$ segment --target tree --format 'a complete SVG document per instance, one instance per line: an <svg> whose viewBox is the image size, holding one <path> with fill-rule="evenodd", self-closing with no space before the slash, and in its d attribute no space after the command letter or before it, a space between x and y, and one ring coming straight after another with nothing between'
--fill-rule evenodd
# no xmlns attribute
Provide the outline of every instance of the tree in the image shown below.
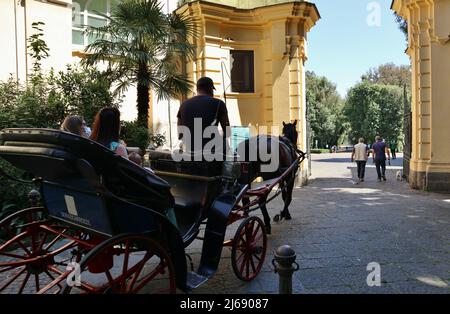
<svg viewBox="0 0 450 314"><path fill-rule="evenodd" d="M397 23L399 28L405 36L407 42L408 40L408 22L400 16L398 14L394 13L395 17Z"/></svg>
<svg viewBox="0 0 450 314"><path fill-rule="evenodd" d="M307 113L312 132L312 139L318 141L319 147L324 147L327 145L330 147L336 144L343 133L345 129L344 123L344 119L342 111L343 107L343 103L341 98L336 89L336 86L325 77L319 77L313 72L306 72L306 91Z"/></svg>
<svg viewBox="0 0 450 314"><path fill-rule="evenodd" d="M393 63L388 63L380 65L376 68L372 68L368 71L361 77L362 81L365 81L376 84L395 85L401 87L403 87L405 84L409 90L411 86L411 67L408 65L402 65L398 66Z"/></svg>
<svg viewBox="0 0 450 314"><path fill-rule="evenodd" d="M356 143L359 137L364 137L370 141L374 141L375 136L379 135L390 141L392 140L397 141L400 137L402 133L403 97L403 89L397 86L389 85L374 84L367 82L362 82L349 90L344 111L345 116L350 125L350 137L352 141Z"/></svg>
<svg viewBox="0 0 450 314"><path fill-rule="evenodd" d="M184 61L194 56L194 47L189 41L195 34L195 23L188 17L174 13L170 14L164 14L158 0L125 0L120 2L113 8L110 16L98 13L108 19L107 25L102 27L89 27L86 32L97 39L91 44L86 47L87 56L82 62L87 65L94 65L105 61L108 66L107 72L109 78L117 84L116 92L120 93L133 84L137 84L137 100L138 122L148 128L149 92L150 88L156 92L159 99L175 97L188 92L192 84L180 70Z"/></svg>
<svg viewBox="0 0 450 314"><path fill-rule="evenodd" d="M46 43L42 38L44 36L43 29L40 27L46 24L43 22L33 22L31 27L35 30L35 34L32 35L27 39L28 43L27 49L29 50L28 55L32 58L33 62L33 73L32 77L41 77L42 73L41 68L41 61L49 56L49 49Z"/></svg>

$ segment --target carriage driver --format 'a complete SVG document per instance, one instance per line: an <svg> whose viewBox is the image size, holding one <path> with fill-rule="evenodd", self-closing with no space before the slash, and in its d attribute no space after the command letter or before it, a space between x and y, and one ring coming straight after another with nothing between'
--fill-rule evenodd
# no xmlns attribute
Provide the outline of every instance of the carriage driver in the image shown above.
<svg viewBox="0 0 450 314"><path fill-rule="evenodd" d="M224 135L221 139L222 146L225 150L226 139L230 136L226 128L230 126L226 105L222 100L214 98L214 92L215 88L212 79L208 77L202 77L196 82L197 95L183 102L180 107L177 117L178 118L179 134L178 138L182 141L185 151L192 153L198 153L204 149L206 144L212 139L207 136L203 136L206 128L210 127L214 128L215 134L218 134L218 124L220 123ZM190 132L180 132L182 126ZM190 138L184 138L190 133ZM201 125L194 126L200 122Z"/></svg>

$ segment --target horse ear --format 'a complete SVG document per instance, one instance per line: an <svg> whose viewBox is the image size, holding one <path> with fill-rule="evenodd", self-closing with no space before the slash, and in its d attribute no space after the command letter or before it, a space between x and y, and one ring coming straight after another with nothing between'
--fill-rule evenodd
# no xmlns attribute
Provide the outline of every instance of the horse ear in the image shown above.
<svg viewBox="0 0 450 314"><path fill-rule="evenodd" d="M283 120L282 124L283 122L283 126L286 126L285 122Z"/></svg>
<svg viewBox="0 0 450 314"><path fill-rule="evenodd" d="M295 127L297 124L297 120L295 120L293 124Z"/></svg>

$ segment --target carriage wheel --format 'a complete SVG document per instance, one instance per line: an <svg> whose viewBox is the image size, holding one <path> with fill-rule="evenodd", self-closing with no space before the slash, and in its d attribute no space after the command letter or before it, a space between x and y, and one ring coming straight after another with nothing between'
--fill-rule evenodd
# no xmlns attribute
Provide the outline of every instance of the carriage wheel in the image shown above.
<svg viewBox="0 0 450 314"><path fill-rule="evenodd" d="M264 224L260 218L252 216L247 218L241 223L236 232L233 242L231 256L232 265L234 272L238 278L244 281L251 281L256 277L262 268L266 254L267 244L267 237Z"/></svg>
<svg viewBox="0 0 450 314"><path fill-rule="evenodd" d="M65 239L64 234L75 234L69 228L47 218L46 209L39 207L20 210L0 221L0 293L31 293L56 292L62 288L62 282L65 277L67 261L73 257L71 250L75 247L76 241ZM49 231L46 227L52 228L63 235Z"/></svg>
<svg viewBox="0 0 450 314"><path fill-rule="evenodd" d="M176 292L175 274L172 261L167 251L162 245L152 238L141 235L122 234L105 241L90 251L83 259L80 265L79 280L65 286L61 293L87 294L92 293L103 294L107 293L120 294L151 293L155 293L159 294Z"/></svg>

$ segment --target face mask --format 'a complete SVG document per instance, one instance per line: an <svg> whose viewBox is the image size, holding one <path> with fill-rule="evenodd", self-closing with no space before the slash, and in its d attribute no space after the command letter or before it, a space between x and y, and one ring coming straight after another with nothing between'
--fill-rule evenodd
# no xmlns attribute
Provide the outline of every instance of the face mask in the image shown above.
<svg viewBox="0 0 450 314"><path fill-rule="evenodd" d="M90 137L92 132L90 128L86 126L84 126L84 131L83 129L85 137L89 138Z"/></svg>

